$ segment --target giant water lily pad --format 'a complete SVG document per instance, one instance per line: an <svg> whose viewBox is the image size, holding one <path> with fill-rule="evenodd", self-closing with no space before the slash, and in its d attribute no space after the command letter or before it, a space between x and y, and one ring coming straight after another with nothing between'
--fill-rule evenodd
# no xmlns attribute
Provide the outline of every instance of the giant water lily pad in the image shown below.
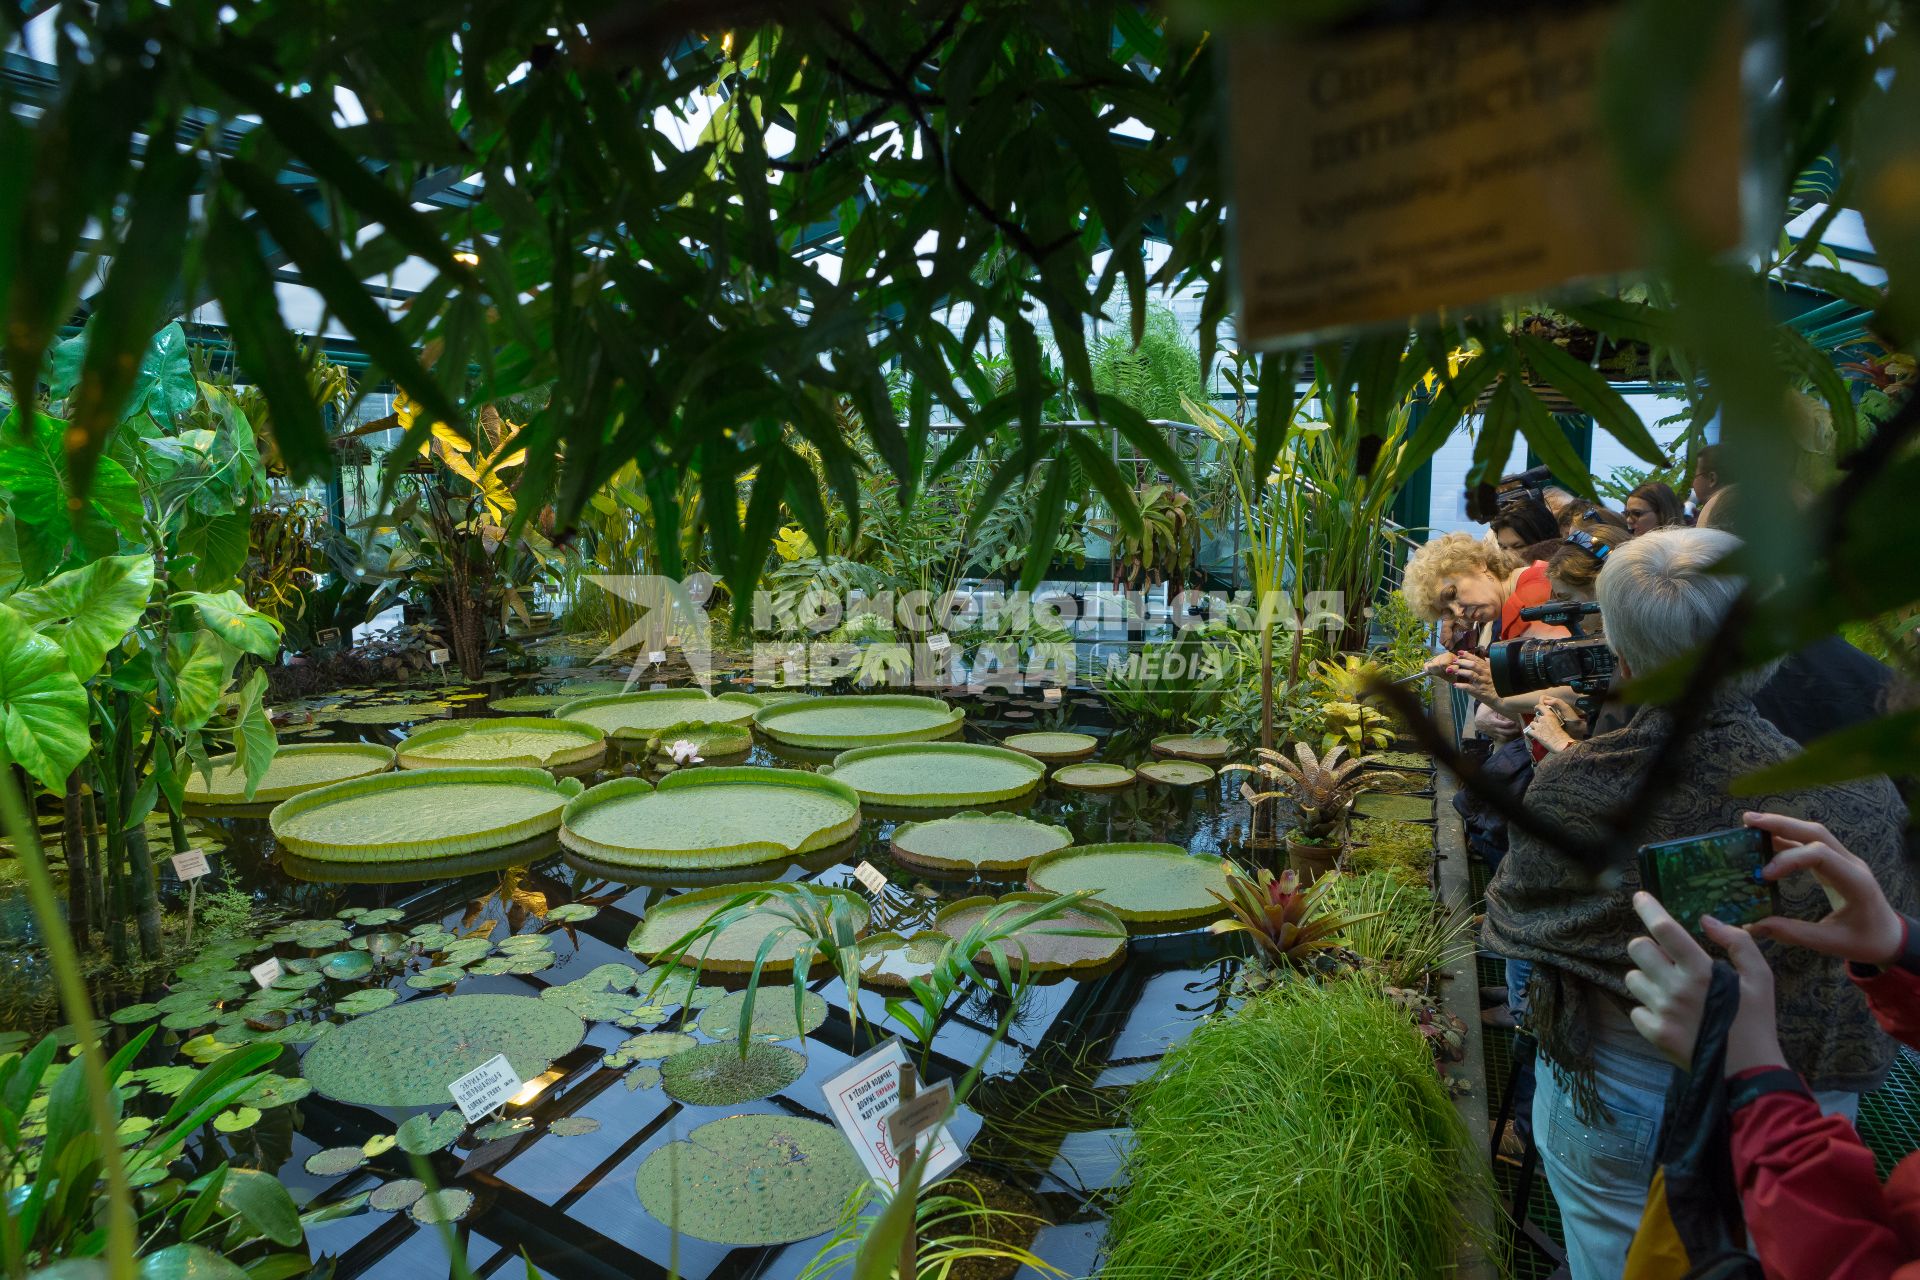
<svg viewBox="0 0 1920 1280"><path fill-rule="evenodd" d="M802 994L802 1021L796 1022L792 992L773 989L757 991L747 1037L754 1040L773 1041L802 1038L825 1023L829 1008L821 997L811 992ZM730 1040L738 1037L747 995L744 991L730 994L704 1010L698 1021L699 1030L716 1040Z"/></svg>
<svg viewBox="0 0 1920 1280"><path fill-rule="evenodd" d="M274 835L296 854L309 859L344 862L375 862L445 857L492 849L531 839L559 826L562 808L582 788L576 779L557 781L541 769L447 768L374 775L315 789L279 804L269 816Z"/></svg>
<svg viewBox="0 0 1920 1280"><path fill-rule="evenodd" d="M579 698L560 707L554 712L558 718L589 723L615 739L646 739L659 736L663 730L686 724L744 724L758 711L757 703L723 694L715 698L698 689L670 689Z"/></svg>
<svg viewBox="0 0 1920 1280"><path fill-rule="evenodd" d="M913 695L875 694L792 700L761 708L753 718L755 726L771 740L793 747L833 750L931 740L946 737L958 731L964 721L964 711L936 698Z"/></svg>
<svg viewBox="0 0 1920 1280"><path fill-rule="evenodd" d="M1066 828L1042 823L1015 814L970 812L924 822L900 824L891 835L891 853L902 862L939 871L969 873L1018 871L1040 856L1069 846L1074 838Z"/></svg>
<svg viewBox="0 0 1920 1280"><path fill-rule="evenodd" d="M666 1058L660 1068L667 1093L677 1100L696 1106L731 1106L768 1097L802 1077L807 1061L801 1053L781 1046L752 1041L743 1047L736 1043L703 1044Z"/></svg>
<svg viewBox="0 0 1920 1280"><path fill-rule="evenodd" d="M531 1079L581 1042L586 1026L560 1002L516 995L468 995L415 1000L362 1016L337 1028L308 1050L301 1069L317 1093L346 1104L381 1107L415 1107L449 1102L448 1084L502 1052L522 1080Z"/></svg>
<svg viewBox="0 0 1920 1280"><path fill-rule="evenodd" d="M867 1179L857 1157L836 1128L820 1122L782 1115L743 1115L720 1118L694 1130L687 1139L658 1148L639 1166L635 1192L646 1211L674 1230L699 1239L738 1247L790 1243L818 1235L836 1226L847 1198Z"/></svg>
<svg viewBox="0 0 1920 1280"><path fill-rule="evenodd" d="M691 745L694 753L702 762L747 754L753 747L752 731L746 726L739 724L708 724L692 723L666 727L658 735L659 748L663 751ZM745 695L729 695L737 698Z"/></svg>
<svg viewBox="0 0 1920 1280"><path fill-rule="evenodd" d="M712 767L673 773L662 779L657 790L634 778L616 779L589 790L566 806L560 840L564 846L599 862L657 869L683 867L698 870L722 869L806 854L841 842L858 831L861 817L858 794L844 784L803 771L753 767Z"/></svg>
<svg viewBox="0 0 1920 1280"><path fill-rule="evenodd" d="M852 749L836 756L829 776L852 787L865 802L907 808L940 808L999 802L1018 798L1033 790L1045 775L1046 766L1029 755L1003 748L963 743L926 742Z"/></svg>
<svg viewBox="0 0 1920 1280"><path fill-rule="evenodd" d="M1142 763L1137 769L1140 776L1154 782L1171 786L1188 786L1199 785L1213 780L1216 776L1214 769L1209 765L1195 761L1173 758Z"/></svg>
<svg viewBox="0 0 1920 1280"><path fill-rule="evenodd" d="M1098 745L1098 740L1090 735L1072 732L1030 732L1011 735L1004 740L1003 745L1048 762L1064 762L1081 760L1093 754Z"/></svg>
<svg viewBox="0 0 1920 1280"><path fill-rule="evenodd" d="M1026 925L1000 940L983 945L978 963L990 963L986 953L998 949L1016 969L1023 966L1034 975L1100 968L1117 960L1125 950L1128 930L1114 913L1087 901ZM964 899L947 905L936 915L935 929L958 941L977 925L991 921L996 929L1004 929L1038 906L1053 901L1057 895L1041 893L1013 893L997 898L983 896Z"/></svg>
<svg viewBox="0 0 1920 1280"><path fill-rule="evenodd" d="M1077 789L1093 791L1121 789L1132 784L1136 777L1133 769L1124 765L1101 762L1091 762L1064 766L1054 771L1053 780L1057 784Z"/></svg>
<svg viewBox="0 0 1920 1280"><path fill-rule="evenodd" d="M451 708L452 703L441 699L386 703L372 702L363 705L338 709L315 716L317 720L331 720L352 724L378 726L406 724L443 715Z"/></svg>
<svg viewBox="0 0 1920 1280"><path fill-rule="evenodd" d="M863 940L861 947L861 980L872 985L900 989L907 989L912 981L929 977L950 939L946 934L935 931L922 931L909 936L892 933L874 934Z"/></svg>
<svg viewBox="0 0 1920 1280"><path fill-rule="evenodd" d="M1234 752L1233 742L1225 738L1201 735L1162 735L1151 740L1151 749L1156 755L1207 762L1217 762L1229 758Z"/></svg>
<svg viewBox="0 0 1920 1280"><path fill-rule="evenodd" d="M605 735L599 727L584 722L532 717L497 717L456 721L416 731L398 749L398 762L405 770L464 766L554 768L590 766L605 758Z"/></svg>
<svg viewBox="0 0 1920 1280"><path fill-rule="evenodd" d="M1222 899L1228 896L1227 872L1219 857L1194 855L1177 845L1159 843L1115 843L1080 846L1044 856L1028 867L1028 883L1036 890L1058 894L1092 890L1092 901L1107 908L1137 931L1187 927L1215 920L1227 912Z"/></svg>
<svg viewBox="0 0 1920 1280"><path fill-rule="evenodd" d="M375 744L353 744L310 744L279 747L250 800L246 794L246 776L231 754L213 757L210 777L196 769L189 772L183 783L187 803L207 806L275 803L323 786L353 778L386 772L394 766L394 753L389 748Z"/></svg>
<svg viewBox="0 0 1920 1280"><path fill-rule="evenodd" d="M854 915L857 933L864 933L870 912L864 897L851 890L818 886L799 889L794 886L763 882L696 890L655 905L628 939L628 949L650 960L658 957L740 897L764 891L803 892L838 897ZM775 902L768 900L741 909L737 917L716 932L689 944L685 962L719 972L746 972L752 969L764 941L771 935L779 935L765 956L764 972L790 971L807 937Z"/></svg>
<svg viewBox="0 0 1920 1280"><path fill-rule="evenodd" d="M583 695L569 693L554 694L515 695L493 699L489 705L493 711L513 715L535 714L549 712L569 702L576 701Z"/></svg>

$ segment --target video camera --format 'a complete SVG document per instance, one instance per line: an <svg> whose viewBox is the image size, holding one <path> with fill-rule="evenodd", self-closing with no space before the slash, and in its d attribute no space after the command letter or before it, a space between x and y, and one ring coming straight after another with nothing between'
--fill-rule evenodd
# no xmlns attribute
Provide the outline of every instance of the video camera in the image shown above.
<svg viewBox="0 0 1920 1280"><path fill-rule="evenodd" d="M1486 506L1487 489L1483 486L1479 491L1469 491L1467 504L1469 518L1481 523L1488 523L1498 515L1500 509L1508 504L1528 501L1542 503L1545 488L1554 483L1551 469L1544 464L1503 478L1491 491L1493 507Z"/></svg>
<svg viewBox="0 0 1920 1280"><path fill-rule="evenodd" d="M1556 639L1528 638L1495 643L1488 648L1488 662L1493 685L1502 698L1535 690L1566 686L1576 690L1576 705L1590 721L1602 697L1610 687L1618 662L1603 638L1584 636L1581 618L1600 612L1598 603L1558 602L1520 610L1520 618L1568 628L1570 636Z"/></svg>

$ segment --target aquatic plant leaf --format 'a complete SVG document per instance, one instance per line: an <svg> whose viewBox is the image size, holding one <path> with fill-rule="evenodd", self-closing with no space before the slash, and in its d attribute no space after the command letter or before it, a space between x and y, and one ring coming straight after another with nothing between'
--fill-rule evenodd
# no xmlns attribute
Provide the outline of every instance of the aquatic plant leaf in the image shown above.
<svg viewBox="0 0 1920 1280"><path fill-rule="evenodd" d="M353 981L366 977L373 970L373 959L364 952L347 951L326 958L321 965L321 971L328 978L341 981Z"/></svg>
<svg viewBox="0 0 1920 1280"><path fill-rule="evenodd" d="M703 870L742 866L821 850L845 840L858 831L861 818L858 796L848 786L799 770L738 766L698 768L669 774L655 790L639 779L621 778L591 788L566 806L560 842L575 852L612 866Z"/></svg>
<svg viewBox="0 0 1920 1280"><path fill-rule="evenodd" d="M1024 868L1037 856L1070 846L1074 837L1065 827L1046 824L1015 814L972 811L928 821L903 823L892 831L890 850L897 859L914 866L961 873L1015 871Z"/></svg>
<svg viewBox="0 0 1920 1280"><path fill-rule="evenodd" d="M606 736L598 726L586 722L524 717L502 717L457 720L416 730L396 750L401 769L420 769L471 766L509 766L547 768L590 765L606 755Z"/></svg>
<svg viewBox="0 0 1920 1280"><path fill-rule="evenodd" d="M336 1012L351 1017L373 1012L393 1004L398 998L398 992L384 988L372 988L352 992L342 998L334 1005Z"/></svg>
<svg viewBox="0 0 1920 1280"><path fill-rule="evenodd" d="M592 919L600 913L600 907L589 904L576 902L563 904L550 909L546 917L549 922L560 923L581 923Z"/></svg>
<svg viewBox="0 0 1920 1280"><path fill-rule="evenodd" d="M669 727L691 723L740 724L752 719L757 708L754 703L724 695L715 698L698 689L670 689L629 693L615 693L579 698L554 709L555 718L588 723L601 729L610 738L626 740L653 738Z"/></svg>
<svg viewBox="0 0 1920 1280"><path fill-rule="evenodd" d="M1113 790L1123 788L1134 783L1136 776L1132 769L1123 765L1101 762L1092 762L1062 766L1053 772L1052 781L1060 785L1082 790Z"/></svg>
<svg viewBox="0 0 1920 1280"><path fill-rule="evenodd" d="M301 857L325 861L374 862L453 856L520 842L558 827L562 807L580 787L576 780L570 788L542 770L502 768L446 768L382 774L321 787L279 804L269 816L275 837Z"/></svg>
<svg viewBox="0 0 1920 1280"><path fill-rule="evenodd" d="M733 1043L702 1044L666 1058L660 1068L667 1093L679 1101L698 1106L728 1106L768 1097L800 1078L805 1072L806 1059L802 1054L782 1046L753 1042L743 1047Z"/></svg>
<svg viewBox="0 0 1920 1280"><path fill-rule="evenodd" d="M521 1116L510 1119L489 1122L474 1130L475 1139L482 1142L489 1142L517 1136L531 1132L534 1126L534 1122L531 1116Z"/></svg>
<svg viewBox="0 0 1920 1280"><path fill-rule="evenodd" d="M770 902L764 902L689 946L687 963L698 961L705 969L721 972L749 972L759 958L763 961L763 972L789 971L806 941L806 934ZM791 887L772 883L752 883L691 891L655 905L629 936L628 949L650 960L661 955L744 894L794 892ZM871 909L864 898L852 890L811 885L805 892L840 897L853 914L857 933L864 933ZM643 985L642 991L661 1004L684 1001L692 992L673 997ZM779 935L763 956L762 943L775 933Z"/></svg>
<svg viewBox="0 0 1920 1280"><path fill-rule="evenodd" d="M998 948L1016 970L1022 967L1035 974L1101 967L1117 960L1127 947L1126 926L1112 912L1090 903L1084 903L1018 929L1003 941L986 945L976 959L979 964L991 964L988 953ZM1011 893L997 898L982 896L960 900L943 907L936 916L935 929L958 941L1003 908L1008 908L997 919L1009 925L1021 913L1055 899L1056 895L1040 893Z"/></svg>
<svg viewBox="0 0 1920 1280"><path fill-rule="evenodd" d="M965 711L936 698L915 695L873 694L789 700L760 708L753 716L754 725L770 739L788 746L835 750L946 738L960 730L965 718Z"/></svg>
<svg viewBox="0 0 1920 1280"><path fill-rule="evenodd" d="M472 1211L475 1201L473 1193L458 1188L443 1188L427 1193L415 1200L408 1211L416 1221L428 1225L458 1221Z"/></svg>
<svg viewBox="0 0 1920 1280"><path fill-rule="evenodd" d="M316 714L316 720L327 720L359 725L385 726L405 724L442 715L451 708L452 703L439 699L366 705L336 709L323 715Z"/></svg>
<svg viewBox="0 0 1920 1280"><path fill-rule="evenodd" d="M829 1015L825 1000L813 992L803 993L802 1022L795 1023L793 1002L790 993L768 990L757 993L748 1038L769 1042L802 1038L823 1024ZM731 1040L738 1036L747 992L735 992L718 1001L702 1012L697 1024L700 1031L715 1040Z"/></svg>
<svg viewBox="0 0 1920 1280"><path fill-rule="evenodd" d="M321 1177L341 1176L361 1168L366 1162L367 1157L362 1148L357 1146L342 1146L324 1149L308 1157L303 1166L308 1173Z"/></svg>
<svg viewBox="0 0 1920 1280"><path fill-rule="evenodd" d="M549 1134L559 1137L581 1136L598 1131L601 1126L598 1120L590 1117L568 1116L555 1119L549 1124L547 1130Z"/></svg>
<svg viewBox="0 0 1920 1280"><path fill-rule="evenodd" d="M1097 749L1098 739L1091 735L1073 732L1038 731L1011 735L1002 740L1002 745L1048 762L1066 762L1084 759Z"/></svg>
<svg viewBox="0 0 1920 1280"><path fill-rule="evenodd" d="M435 965L407 977L406 984L416 989L429 990L456 985L467 977L466 970L456 966L441 966Z"/></svg>
<svg viewBox="0 0 1920 1280"><path fill-rule="evenodd" d="M678 1032L645 1032L631 1037L603 1056L603 1065L617 1069L639 1062L658 1061L692 1048L699 1043L694 1036Z"/></svg>
<svg viewBox="0 0 1920 1280"><path fill-rule="evenodd" d="M466 1122L461 1112L455 1107L434 1116L422 1114L411 1117L401 1124L396 1136L399 1147L409 1154L425 1155L442 1150L454 1144L466 1130Z"/></svg>
<svg viewBox="0 0 1920 1280"><path fill-rule="evenodd" d="M427 1192L424 1184L415 1179L407 1178L387 1183L373 1190L368 1197L368 1207L376 1211L390 1213L407 1209Z"/></svg>
<svg viewBox="0 0 1920 1280"><path fill-rule="evenodd" d="M1092 902L1107 908L1137 931L1198 926L1226 915L1227 873L1219 857L1192 854L1178 845L1149 843L1119 843L1080 846L1045 855L1028 868L1028 885L1039 891L1063 895L1083 890L1093 891Z"/></svg>
<svg viewBox="0 0 1920 1280"><path fill-rule="evenodd" d="M665 1224L695 1238L736 1246L779 1244L808 1239L834 1227L849 1196L866 1178L850 1146L833 1126L788 1116L748 1115L721 1118L695 1129L685 1140L659 1148L642 1163L636 1175L636 1194L646 1211Z"/></svg>
<svg viewBox="0 0 1920 1280"><path fill-rule="evenodd" d="M184 794L190 804L211 806L276 803L312 789L348 779L384 772L394 768L394 752L386 747L365 742L285 745L277 750L249 800L246 793L246 775L236 756L229 754L212 757L210 775L196 768L183 779Z"/></svg>
<svg viewBox="0 0 1920 1280"><path fill-rule="evenodd" d="M252 1127L260 1120L262 1114L260 1110L250 1105L241 1105L220 1112L213 1117L212 1124L216 1130L223 1133L234 1133L243 1131Z"/></svg>
<svg viewBox="0 0 1920 1280"><path fill-rule="evenodd" d="M623 1082L628 1092L633 1092L643 1088L652 1088L660 1085L662 1077L659 1068L651 1065L641 1065L633 1068L624 1075Z"/></svg>
<svg viewBox="0 0 1920 1280"><path fill-rule="evenodd" d="M574 694L552 694L548 695L520 695L494 699L489 705L492 710L513 715L548 712L578 699Z"/></svg>
<svg viewBox="0 0 1920 1280"><path fill-rule="evenodd" d="M908 937L895 933L873 934L861 941L861 978L864 983L897 989L907 989L913 980L929 977L951 938L937 931L920 931Z"/></svg>
<svg viewBox="0 0 1920 1280"><path fill-rule="evenodd" d="M363 927L374 927L395 922L404 918L404 912L396 908L377 908L365 911L358 919L357 923Z"/></svg>
<svg viewBox="0 0 1920 1280"><path fill-rule="evenodd" d="M549 934L516 934L500 940L497 946L500 953L515 954L531 951L551 949L553 942Z"/></svg>
<svg viewBox="0 0 1920 1280"><path fill-rule="evenodd" d="M267 1076L239 1099L242 1103L264 1110L286 1105L302 1100L312 1092L310 1083L302 1077Z"/></svg>
<svg viewBox="0 0 1920 1280"><path fill-rule="evenodd" d="M367 1139L362 1145L362 1151L370 1159L376 1158L393 1149L398 1143L398 1134L378 1134Z"/></svg>
<svg viewBox="0 0 1920 1280"><path fill-rule="evenodd" d="M1160 784L1174 786L1193 786L1212 781L1217 775L1211 766L1195 761L1176 759L1166 759L1140 764L1137 771L1141 777Z"/></svg>
<svg viewBox="0 0 1920 1280"><path fill-rule="evenodd" d="M1235 752L1230 739L1212 736L1172 734L1155 737L1150 744L1152 752L1158 755L1204 762L1215 762L1227 759Z"/></svg>
<svg viewBox="0 0 1920 1280"><path fill-rule="evenodd" d="M301 1068L318 1093L337 1101L358 1105L403 1107L445 1104L448 1084L499 1053L505 1053L521 1079L531 1079L581 1042L586 1030L580 1019L559 1002L526 996L489 994L415 1000L357 1018L321 1039L307 1054Z"/></svg>
<svg viewBox="0 0 1920 1280"><path fill-rule="evenodd" d="M143 1002L123 1006L109 1015L109 1021L119 1025L128 1025L153 1019L161 1012L156 1004Z"/></svg>
<svg viewBox="0 0 1920 1280"><path fill-rule="evenodd" d="M853 788L864 802L908 808L936 808L1000 802L1024 796L1040 784L1047 766L1027 754L1000 748L967 743L925 742L852 749L836 756L828 776Z"/></svg>

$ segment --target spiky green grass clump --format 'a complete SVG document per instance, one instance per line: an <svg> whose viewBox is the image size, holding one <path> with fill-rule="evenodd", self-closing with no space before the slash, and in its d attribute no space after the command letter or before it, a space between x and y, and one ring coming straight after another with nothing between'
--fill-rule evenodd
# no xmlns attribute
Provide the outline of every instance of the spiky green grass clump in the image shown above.
<svg viewBox="0 0 1920 1280"><path fill-rule="evenodd" d="M1447 967L1473 949L1472 918L1462 911L1446 909L1423 884L1406 884L1388 875L1341 876L1329 892L1330 907L1352 917L1341 938L1348 947L1377 964L1387 986L1418 987L1429 973Z"/></svg>
<svg viewBox="0 0 1920 1280"><path fill-rule="evenodd" d="M1428 1051L1401 1012L1359 983L1288 983L1250 1001L1238 1014L1211 1022L1172 1052L1137 1097L1127 1189L1111 1217L1108 1280L1287 1275L1295 1280L1363 1280L1444 1275L1470 1229L1467 1206L1487 1193L1485 1173L1474 1171L1474 1145L1433 1068Z"/></svg>

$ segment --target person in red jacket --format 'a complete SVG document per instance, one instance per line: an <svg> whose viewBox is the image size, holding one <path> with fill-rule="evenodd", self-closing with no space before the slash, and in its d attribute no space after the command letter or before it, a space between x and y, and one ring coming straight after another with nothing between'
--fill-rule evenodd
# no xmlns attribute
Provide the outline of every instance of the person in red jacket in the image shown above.
<svg viewBox="0 0 1920 1280"><path fill-rule="evenodd" d="M1728 1039L1726 1059L1733 1167L1755 1253L1771 1280L1920 1280L1920 1152L1902 1159L1883 1186L1876 1176L1874 1156L1845 1117L1823 1114L1798 1075L1786 1067L1775 1028L1772 974L1753 938L1767 938L1843 959L1884 1030L1907 1045L1920 1049L1920 924L1893 911L1867 864L1844 848L1824 826L1777 815L1748 812L1746 824L1772 833L1777 853L1763 871L1772 881L1805 869L1820 881L1835 909L1819 922L1769 917L1742 930L1703 916L1702 931L1725 952L1740 981L1740 1007ZM1629 1014L1641 1036L1683 1067L1690 1063L1713 964L1705 950L1648 894L1641 892L1633 901L1650 934L1628 944L1636 967L1624 980L1641 1005Z"/></svg>

